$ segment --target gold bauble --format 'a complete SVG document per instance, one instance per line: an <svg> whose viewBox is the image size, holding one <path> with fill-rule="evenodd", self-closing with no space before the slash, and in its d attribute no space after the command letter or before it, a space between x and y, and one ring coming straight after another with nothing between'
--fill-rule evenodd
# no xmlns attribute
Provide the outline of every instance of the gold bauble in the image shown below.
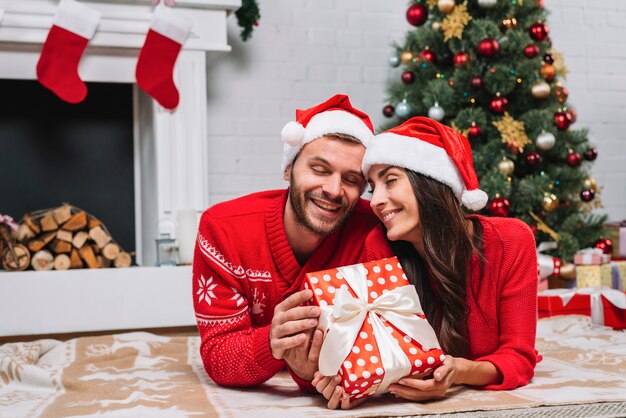
<svg viewBox="0 0 626 418"><path fill-rule="evenodd" d="M551 193L545 193L543 199L542 203L543 209L547 212L551 212L555 210L559 205L559 200L557 196Z"/></svg>
<svg viewBox="0 0 626 418"><path fill-rule="evenodd" d="M498 170L503 174L506 176L510 176L514 171L515 167L515 165L513 161L505 157L497 164L497 166Z"/></svg>
<svg viewBox="0 0 626 418"><path fill-rule="evenodd" d="M539 71L540 75L547 81L551 81L554 79L555 75L555 69L553 65L551 64L545 63L540 67Z"/></svg>
<svg viewBox="0 0 626 418"><path fill-rule="evenodd" d="M452 12L455 6L455 0L438 0L437 6L442 13L448 14Z"/></svg>
<svg viewBox="0 0 626 418"><path fill-rule="evenodd" d="M550 94L550 87L548 83L544 81L540 81L538 82L532 86L531 91L533 97L540 99L544 99L548 97Z"/></svg>
<svg viewBox="0 0 626 418"><path fill-rule="evenodd" d="M584 188L585 190L592 189L595 191L597 191L597 184L594 178L590 177L587 177L583 182Z"/></svg>
<svg viewBox="0 0 626 418"><path fill-rule="evenodd" d="M406 64L411 63L414 57L413 53L410 51L403 51L400 56L401 62L404 64Z"/></svg>
<svg viewBox="0 0 626 418"><path fill-rule="evenodd" d="M517 26L517 22L515 18L513 17L507 17L502 20L502 22L503 26L508 29L513 29Z"/></svg>

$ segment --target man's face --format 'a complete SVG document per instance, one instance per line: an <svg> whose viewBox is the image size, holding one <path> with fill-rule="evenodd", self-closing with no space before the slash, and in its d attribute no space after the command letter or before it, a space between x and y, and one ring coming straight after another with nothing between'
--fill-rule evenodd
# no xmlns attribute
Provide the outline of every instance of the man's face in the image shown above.
<svg viewBox="0 0 626 418"><path fill-rule="evenodd" d="M363 145L352 143L329 137L322 137L305 145L291 167L287 167L284 178L290 182L289 202L296 217L297 222L312 232L321 236L325 236L330 234L343 224L352 211L365 187L365 180L360 168L365 149Z"/></svg>

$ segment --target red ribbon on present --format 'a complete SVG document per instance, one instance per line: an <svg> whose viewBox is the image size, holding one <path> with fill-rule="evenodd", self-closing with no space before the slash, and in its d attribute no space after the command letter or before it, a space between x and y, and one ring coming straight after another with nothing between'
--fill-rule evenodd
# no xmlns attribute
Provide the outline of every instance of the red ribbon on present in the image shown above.
<svg viewBox="0 0 626 418"><path fill-rule="evenodd" d="M626 293L604 286L600 287L595 287L575 289L551 289L540 292L538 296L557 296L561 298L563 306L564 307L569 303L576 294L583 295L589 295L591 303L591 315L592 323L600 325L604 325L604 311L602 301L602 296L614 306L620 309L626 309Z"/></svg>

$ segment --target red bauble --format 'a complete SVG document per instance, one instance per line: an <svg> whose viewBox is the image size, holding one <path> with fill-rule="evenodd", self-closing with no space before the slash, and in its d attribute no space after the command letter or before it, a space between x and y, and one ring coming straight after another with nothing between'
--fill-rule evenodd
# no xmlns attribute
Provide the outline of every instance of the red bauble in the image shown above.
<svg viewBox="0 0 626 418"><path fill-rule="evenodd" d="M520 150L518 146L516 144L512 143L506 143L505 146L509 152L515 155L516 155L520 154Z"/></svg>
<svg viewBox="0 0 626 418"><path fill-rule="evenodd" d="M557 86L554 88L555 96L557 97L557 101L561 104L562 104L567 100L568 96L568 89L562 86Z"/></svg>
<svg viewBox="0 0 626 418"><path fill-rule="evenodd" d="M386 105L383 109L383 115L387 117L392 117L395 113L395 109L394 107L390 105Z"/></svg>
<svg viewBox="0 0 626 418"><path fill-rule="evenodd" d="M567 112L570 116L571 118L571 122L574 123L576 122L577 118L577 113L573 108L569 108Z"/></svg>
<svg viewBox="0 0 626 418"><path fill-rule="evenodd" d="M420 26L426 22L428 18L428 10L423 4L415 3L408 8L406 14L406 18L409 23L414 26Z"/></svg>
<svg viewBox="0 0 626 418"><path fill-rule="evenodd" d="M454 55L453 60L454 66L457 68L461 68L468 64L470 60L470 55L466 52L459 52Z"/></svg>
<svg viewBox="0 0 626 418"><path fill-rule="evenodd" d="M473 76L471 80L471 86L476 89L481 89L483 86L483 81L481 77L479 76Z"/></svg>
<svg viewBox="0 0 626 418"><path fill-rule="evenodd" d="M402 73L401 77L402 81L406 84L410 84L414 82L415 80L415 76L413 72L409 71L406 71Z"/></svg>
<svg viewBox="0 0 626 418"><path fill-rule="evenodd" d="M468 131L468 135L473 138L475 138L479 136L481 132L481 131L480 127L476 125L472 125L469 129Z"/></svg>
<svg viewBox="0 0 626 418"><path fill-rule="evenodd" d="M500 197L496 197L489 203L489 208L491 215L496 216L503 217L507 217L510 212L510 203L507 199Z"/></svg>
<svg viewBox="0 0 626 418"><path fill-rule="evenodd" d="M552 55L550 53L546 53L543 58L544 62L545 62L549 64L553 64L554 60Z"/></svg>
<svg viewBox="0 0 626 418"><path fill-rule="evenodd" d="M581 165L582 161L582 157L580 153L576 152L570 152L567 157L567 164L571 167L577 167Z"/></svg>
<svg viewBox="0 0 626 418"><path fill-rule="evenodd" d="M612 254L613 250L613 244L611 240L607 238L601 238L594 242L594 247L602 250L604 254Z"/></svg>
<svg viewBox="0 0 626 418"><path fill-rule="evenodd" d="M528 165L533 166L539 163L541 156L536 152L531 152L527 154L526 155L526 161Z"/></svg>
<svg viewBox="0 0 626 418"><path fill-rule="evenodd" d="M531 26L529 30L531 38L532 38L537 41L542 41L547 38L549 30L548 29L547 25L541 22L537 22Z"/></svg>
<svg viewBox="0 0 626 418"><path fill-rule="evenodd" d="M595 196L595 190L593 189L589 189L587 190L583 190L580 194L581 200L585 202L589 202L593 200Z"/></svg>
<svg viewBox="0 0 626 418"><path fill-rule="evenodd" d="M434 63L436 59L436 55L432 50L428 49L424 49L420 54L421 57L427 60L432 63Z"/></svg>
<svg viewBox="0 0 626 418"><path fill-rule="evenodd" d="M590 161L594 161L597 157L598 153L596 148L591 148L584 153L584 156L585 160Z"/></svg>
<svg viewBox="0 0 626 418"><path fill-rule="evenodd" d="M537 56L539 54L540 50L538 46L534 44L528 44L524 49L524 55L528 58L533 58Z"/></svg>
<svg viewBox="0 0 626 418"><path fill-rule="evenodd" d="M496 55L499 51L499 43L493 38L486 38L482 40L477 44L477 53L482 56L490 58Z"/></svg>
<svg viewBox="0 0 626 418"><path fill-rule="evenodd" d="M559 130L567 130L572 123L572 117L570 113L563 111L559 111L554 114L554 122L556 126Z"/></svg>
<svg viewBox="0 0 626 418"><path fill-rule="evenodd" d="M496 97L491 100L491 101L489 106L491 111L496 114L504 114L507 109L508 101L505 97Z"/></svg>

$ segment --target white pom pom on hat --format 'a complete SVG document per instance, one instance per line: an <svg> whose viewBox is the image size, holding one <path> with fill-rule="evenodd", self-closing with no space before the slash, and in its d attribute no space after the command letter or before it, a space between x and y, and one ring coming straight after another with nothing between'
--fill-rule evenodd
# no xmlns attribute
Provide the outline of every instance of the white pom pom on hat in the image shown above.
<svg viewBox="0 0 626 418"><path fill-rule="evenodd" d="M302 143L305 133L305 129L299 122L290 121L285 125L281 131L281 139L286 143L292 146L296 146Z"/></svg>

